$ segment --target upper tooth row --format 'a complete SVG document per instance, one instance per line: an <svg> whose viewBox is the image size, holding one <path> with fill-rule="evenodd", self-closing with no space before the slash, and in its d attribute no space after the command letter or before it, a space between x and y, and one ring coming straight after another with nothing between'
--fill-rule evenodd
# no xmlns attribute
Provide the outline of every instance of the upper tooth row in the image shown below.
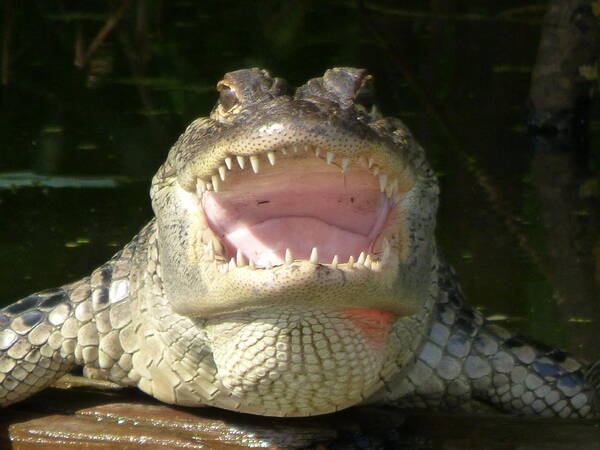
<svg viewBox="0 0 600 450"><path fill-rule="evenodd" d="M358 159L358 163L372 172L374 176L378 176L380 191L391 197L398 193L398 180L389 178L386 173L380 173L380 169L374 162L373 158L367 158L363 156ZM233 158L228 156L224 159L224 163L219 167L216 174L211 176L210 182L204 182L198 179L197 190L201 193L207 190L219 191L220 182L225 181L226 175L228 170L232 170L234 165ZM247 158L254 173L259 173L261 164L258 154L247 157L239 155L234 157L239 167L244 170L247 165ZM311 147L307 145L293 145L286 148L282 147L278 151L285 154L289 151L297 152L302 151L308 151ZM266 155L268 162L273 166L277 163L276 151L268 151ZM351 162L349 158L341 158L340 168L343 174L347 170ZM335 156L334 152L330 151L325 153L325 161L329 164L334 164ZM316 157L320 158L322 152L320 148L315 148L314 153Z"/></svg>

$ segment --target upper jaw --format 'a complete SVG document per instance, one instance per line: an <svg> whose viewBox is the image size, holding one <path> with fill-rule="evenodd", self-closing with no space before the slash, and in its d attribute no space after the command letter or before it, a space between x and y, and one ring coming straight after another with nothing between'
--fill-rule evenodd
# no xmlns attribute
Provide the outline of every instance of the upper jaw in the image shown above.
<svg viewBox="0 0 600 450"><path fill-rule="evenodd" d="M405 174L407 164L402 157L402 152L393 141L391 133L372 126L376 124L360 119L349 109L334 108L330 110L324 110L311 102L286 98L279 98L241 114L231 125L208 120L209 126L219 128L191 145L186 145L185 154L175 160L175 169L179 183L185 189L191 192L196 191L198 179L211 184L216 180L218 184L221 173L225 173L240 160L245 167L252 168L253 164L259 167L268 165L272 155L280 156L285 152L315 152L317 157L330 161L342 170L346 164L367 164L375 173L378 169L391 182Z"/></svg>
<svg viewBox="0 0 600 450"><path fill-rule="evenodd" d="M349 117L349 111L323 112L306 101L280 101L247 116L246 120L220 130L219 136L208 141L205 150L198 150L188 158L178 172L179 185L199 199L201 212L205 217L206 222L199 233L201 246L200 259L210 262L223 274L238 267L267 268L304 259L314 264L326 264L334 269L341 266L349 270L359 266L380 272L391 251L400 251L404 243L399 241L398 206L406 192L410 191L416 183L412 170L402 157L402 152L389 136L383 137L366 123ZM372 201L379 204L369 233L362 230L363 238L346 234L335 243L335 239L310 239L308 228L314 226L322 231L335 231L322 226L323 217L305 211L287 210L283 215L303 216L307 219L305 224L288 220L283 226L293 235L303 234L305 242L301 245L287 245L283 242L260 245L260 231L247 215L232 216L232 210L247 209L251 202L264 200L247 194L266 190L267 199L278 199L279 203L287 197L301 199L302 194L287 191L281 185L290 174L297 177L296 184L313 192L311 202L318 200L323 210L334 204L337 195L342 202L355 197L351 194L354 182L362 183L362 189ZM338 183L337 191L329 188L327 201L320 197L315 179L327 184ZM241 225L249 225L243 230L220 227L218 223L221 219ZM341 246L344 237L355 243L347 248L331 248ZM244 246L239 242L251 238L258 245ZM256 223L274 218L263 215L257 218ZM324 219L328 225L341 225Z"/></svg>

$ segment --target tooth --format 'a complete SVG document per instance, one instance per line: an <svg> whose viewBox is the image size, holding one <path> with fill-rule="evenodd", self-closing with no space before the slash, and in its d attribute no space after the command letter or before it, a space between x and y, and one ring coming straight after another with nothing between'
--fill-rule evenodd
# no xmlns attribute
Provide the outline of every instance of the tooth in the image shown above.
<svg viewBox="0 0 600 450"><path fill-rule="evenodd" d="M315 147L315 155L318 159L320 157L321 149L317 147L316 149Z"/></svg>
<svg viewBox="0 0 600 450"><path fill-rule="evenodd" d="M391 248L389 243L387 239L385 239L384 242L384 248L382 260L384 261L388 259L391 251Z"/></svg>
<svg viewBox="0 0 600 450"><path fill-rule="evenodd" d="M393 192L393 188L392 183L388 183L385 188L385 191L386 197L390 198L392 196Z"/></svg>
<svg viewBox="0 0 600 450"><path fill-rule="evenodd" d="M347 264L348 268L353 268L354 264L354 257L351 255L348 260Z"/></svg>
<svg viewBox="0 0 600 450"><path fill-rule="evenodd" d="M293 259L291 251L289 248L286 248L285 253L285 257L284 255L286 265L290 265L292 263Z"/></svg>
<svg viewBox="0 0 600 450"><path fill-rule="evenodd" d="M224 161L226 166L228 170L232 170L232 158L230 157L226 157Z"/></svg>
<svg viewBox="0 0 600 450"><path fill-rule="evenodd" d="M229 270L233 270L233 269L237 268L237 267L236 263L235 258L232 257L229 262L228 267Z"/></svg>
<svg viewBox="0 0 600 450"><path fill-rule="evenodd" d="M371 270L374 271L380 271L381 267L381 262L379 261L373 261L371 266Z"/></svg>
<svg viewBox="0 0 600 450"><path fill-rule="evenodd" d="M393 202L395 205L399 203L400 203L401 199L401 195L400 193L396 191L393 195Z"/></svg>
<svg viewBox="0 0 600 450"><path fill-rule="evenodd" d="M398 181L396 178L394 181L387 184L386 189L386 194L388 197L392 197L395 192L397 192L398 186Z"/></svg>
<svg viewBox="0 0 600 450"><path fill-rule="evenodd" d="M370 268L371 268L372 259L370 254L367 254L367 255L364 262L365 267Z"/></svg>
<svg viewBox="0 0 600 450"><path fill-rule="evenodd" d="M380 191L383 192L384 192L387 184L387 178L388 178L387 174L381 174L380 176L379 174L379 179Z"/></svg>
<svg viewBox="0 0 600 450"><path fill-rule="evenodd" d="M269 162L272 166L275 165L276 161L275 153L273 152L269 152L268 151L267 156Z"/></svg>
<svg viewBox="0 0 600 450"><path fill-rule="evenodd" d="M372 172L374 176L377 176L379 174L380 170L381 169L377 166L376 166L372 168Z"/></svg>
<svg viewBox="0 0 600 450"><path fill-rule="evenodd" d="M217 176L215 175L214 175L210 178L212 178L212 184L215 192L218 192L219 190L219 180Z"/></svg>
<svg viewBox="0 0 600 450"><path fill-rule="evenodd" d="M257 269L256 268L254 261L251 259L249 259L249 263L248 264L250 269L255 270L253 269Z"/></svg>
<svg viewBox="0 0 600 450"><path fill-rule="evenodd" d="M338 262L339 262L339 258L337 254L335 255L334 256L331 265L334 267L332 268L337 268Z"/></svg>
<svg viewBox="0 0 600 450"><path fill-rule="evenodd" d="M366 252L362 251L359 256L356 264L363 265L365 261L365 253Z"/></svg>
<svg viewBox="0 0 600 450"><path fill-rule="evenodd" d="M341 169L342 173L346 171L350 163L350 160L347 158L343 158L342 160L342 164Z"/></svg>
<svg viewBox="0 0 600 450"><path fill-rule="evenodd" d="M250 160L252 168L252 169L255 174L259 172L259 160L257 156L250 156Z"/></svg>
<svg viewBox="0 0 600 450"><path fill-rule="evenodd" d="M372 158L368 158L368 168L369 168L373 167L374 163L374 159Z"/></svg>
<svg viewBox="0 0 600 450"><path fill-rule="evenodd" d="M196 189L199 194L203 194L206 189L205 184L202 180L197 180L196 185Z"/></svg>
<svg viewBox="0 0 600 450"><path fill-rule="evenodd" d="M210 183L206 183L206 190L211 191L213 190L212 184Z"/></svg>
<svg viewBox="0 0 600 450"><path fill-rule="evenodd" d="M213 236L211 240L211 243L213 250L216 254L217 255L222 255L224 249L221 243L217 238Z"/></svg>
<svg viewBox="0 0 600 450"><path fill-rule="evenodd" d="M278 150L284 155L288 154L287 153L287 151L285 147L282 147Z"/></svg>
<svg viewBox="0 0 600 450"><path fill-rule="evenodd" d="M304 147L303 147L305 152L308 152L310 150L310 146L306 144L305 143Z"/></svg>
<svg viewBox="0 0 600 450"><path fill-rule="evenodd" d="M245 167L245 161L244 156L236 156L236 159L238 164L241 169L244 169Z"/></svg>
<svg viewBox="0 0 600 450"><path fill-rule="evenodd" d="M248 263L246 259L240 249L237 249L236 256L236 263L238 267L242 267L247 265Z"/></svg>
<svg viewBox="0 0 600 450"><path fill-rule="evenodd" d="M331 164L334 158L334 153L332 152L327 152L326 155L326 162L329 164Z"/></svg>
<svg viewBox="0 0 600 450"><path fill-rule="evenodd" d="M210 259L214 259L215 254L212 240L210 241L209 241L207 245L207 249L208 255Z"/></svg>
<svg viewBox="0 0 600 450"><path fill-rule="evenodd" d="M295 153L296 153L301 149L300 146L301 145L296 145L294 146L293 147Z"/></svg>
<svg viewBox="0 0 600 450"><path fill-rule="evenodd" d="M219 175L221 179L221 181L225 181L226 171L226 167L224 166L220 166L218 169Z"/></svg>
<svg viewBox="0 0 600 450"><path fill-rule="evenodd" d="M318 264L318 252L316 247L313 247L311 253L310 258L310 262L315 265Z"/></svg>

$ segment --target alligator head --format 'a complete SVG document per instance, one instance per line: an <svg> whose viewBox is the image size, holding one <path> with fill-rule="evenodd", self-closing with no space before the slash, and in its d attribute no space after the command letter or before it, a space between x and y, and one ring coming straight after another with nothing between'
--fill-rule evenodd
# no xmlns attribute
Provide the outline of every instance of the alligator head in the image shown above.
<svg viewBox="0 0 600 450"><path fill-rule="evenodd" d="M419 313L431 296L431 287L435 280L436 248L433 236L439 188L422 150L399 120L382 117L372 105L372 79L364 70L337 67L291 92L285 82L258 68L227 73L217 88L221 96L210 117L197 119L186 130L155 177L151 193L157 220L161 276L166 295L175 313L205 321L221 382L242 398L247 385L290 372L290 363L273 376L267 367L251 376L244 360L252 344L271 335L273 346L287 356L297 334L314 334L316 325L309 318L329 317L340 334L352 334L354 340L345 353L351 359L356 345L378 357L368 363L371 378L377 379L384 357L388 335L396 322ZM302 340L298 373L308 370L307 349ZM375 385L355 387L363 397ZM317 351L317 366L328 366L324 356ZM346 406L349 400L341 400L328 411ZM326 338L323 348L333 344ZM331 376L335 384L342 379Z"/></svg>

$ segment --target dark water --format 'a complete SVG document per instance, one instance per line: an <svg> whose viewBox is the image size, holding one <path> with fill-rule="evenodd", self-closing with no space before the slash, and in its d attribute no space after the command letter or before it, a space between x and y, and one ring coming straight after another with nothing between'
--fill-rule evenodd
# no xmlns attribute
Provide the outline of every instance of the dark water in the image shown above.
<svg viewBox="0 0 600 450"><path fill-rule="evenodd" d="M115 2L115 9L108 12L104 1L88 2L82 11L67 3L33 1L26 4L4 3L4 37L12 29L5 56L7 84L2 87L0 133L0 303L7 304L26 294L79 278L111 256L152 216L147 192L149 180L186 124L196 117L208 114L216 98L213 87L225 71L258 65L297 84L333 66L365 66L375 75L381 109L404 119L426 149L441 179L442 193L438 237L460 277L469 300L482 310L533 336L596 360L600 277L600 232L588 226L598 204L598 126L592 120L590 171L576 176L575 202L542 201L555 182L543 152L536 152L526 129L528 95L546 2L461 2L436 0L429 2L306 2L217 2ZM119 23L87 58L86 52L102 26L121 5L128 5Z"/></svg>

